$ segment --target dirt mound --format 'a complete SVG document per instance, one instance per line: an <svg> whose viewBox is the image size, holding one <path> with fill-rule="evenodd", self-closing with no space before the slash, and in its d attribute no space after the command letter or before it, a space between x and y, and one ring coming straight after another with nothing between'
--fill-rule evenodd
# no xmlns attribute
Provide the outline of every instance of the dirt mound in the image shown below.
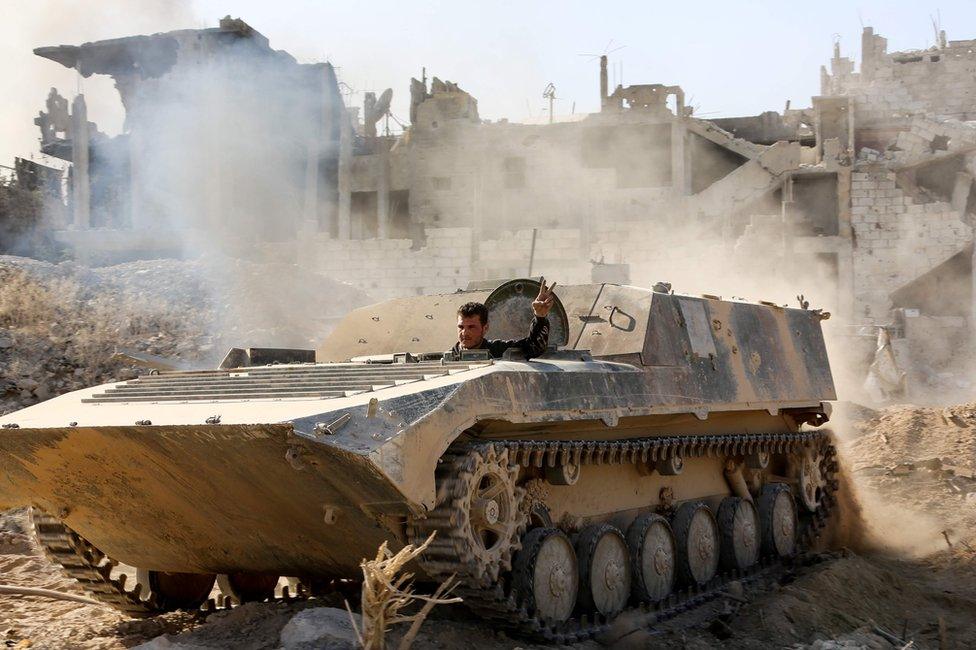
<svg viewBox="0 0 976 650"><path fill-rule="evenodd" d="M38 648L114 650L129 647L139 642L168 632L174 633L187 629L195 617L186 613L172 613L146 620L132 620L110 608L28 596L0 595L0 643L16 648ZM0 540L16 540L12 543L0 542L0 582L6 585L38 588L87 595L78 583L64 575L59 567L49 562L33 541L25 508L0 513Z"/></svg>
<svg viewBox="0 0 976 650"><path fill-rule="evenodd" d="M743 612L735 626L745 641L740 647L770 647L761 643L774 639L779 644L804 642L815 646L815 640L841 639L854 631L876 638L875 643L884 642L883 632L907 641L914 640L919 647L938 647L938 617L943 617L953 639L967 642L957 647L971 647L976 640L976 622L973 618L973 603L966 594L946 594L941 579L946 577L948 567L940 569L923 563L848 555L804 572L795 582L785 585ZM892 647L888 642L877 647Z"/></svg>
<svg viewBox="0 0 976 650"><path fill-rule="evenodd" d="M869 467L891 467L904 462L917 463L938 459L946 466L972 470L976 469L976 403L940 408L917 407L908 405L897 405L875 412L873 417L854 422L854 438L850 446L854 471Z"/></svg>
<svg viewBox="0 0 976 650"><path fill-rule="evenodd" d="M877 550L920 557L957 543L976 545L976 403L944 408L917 407L905 405L892 406L870 414L868 418L850 423L847 429L848 437L841 446L841 463L849 474L856 496L862 507L867 543Z"/></svg>
<svg viewBox="0 0 976 650"><path fill-rule="evenodd" d="M161 356L196 367L213 367L230 347L316 347L338 319L350 309L373 301L359 290L292 265L259 263L228 259L143 261L92 269L68 262L56 264L0 255L0 415L62 393L105 382L131 378L145 370L112 357L120 349Z"/></svg>

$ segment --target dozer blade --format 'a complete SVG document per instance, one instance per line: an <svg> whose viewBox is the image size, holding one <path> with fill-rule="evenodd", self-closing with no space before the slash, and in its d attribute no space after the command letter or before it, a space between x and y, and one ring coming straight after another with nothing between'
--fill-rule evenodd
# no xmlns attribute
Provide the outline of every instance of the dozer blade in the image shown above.
<svg viewBox="0 0 976 650"><path fill-rule="evenodd" d="M372 555L384 539L396 540L379 522L408 512L404 499L364 457L335 446L308 441L293 434L290 425L269 425L149 426L3 430L0 434L0 506L35 505L58 517L106 554L126 564L163 571L222 573L248 571L295 575L314 573L330 575L355 573L361 558Z"/></svg>

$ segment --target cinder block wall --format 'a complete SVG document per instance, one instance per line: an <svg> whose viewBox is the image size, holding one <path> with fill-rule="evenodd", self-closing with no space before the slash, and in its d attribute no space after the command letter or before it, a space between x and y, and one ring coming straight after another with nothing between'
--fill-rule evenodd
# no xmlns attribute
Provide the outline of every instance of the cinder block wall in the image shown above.
<svg viewBox="0 0 976 650"><path fill-rule="evenodd" d="M418 250L411 250L412 241L408 239L385 239L343 240L316 238L302 243L299 256L300 263L320 273L355 286L377 299L428 293L447 293L467 285L471 271L471 228L446 228L429 230L427 246Z"/></svg>
<svg viewBox="0 0 976 650"><path fill-rule="evenodd" d="M920 114L963 120L976 119L976 41L948 41L948 47L915 52L887 53L887 41L879 36L866 34L861 72L854 72L853 60L846 57L832 59L831 75L824 75L822 94L835 95L850 95L854 98L856 121L861 125L884 123L894 117L905 117Z"/></svg>
<svg viewBox="0 0 976 650"><path fill-rule="evenodd" d="M412 240L394 239L338 240L318 237L300 244L298 260L316 271L358 287L376 299L428 293L449 293L466 287L471 280L501 279L528 275L532 236L532 229L506 233L497 239L476 239L471 228L429 228L424 246L414 249ZM589 264L588 249L583 248L581 232L575 229L537 231L535 256L532 267L532 276L545 275L565 284L589 282ZM266 254L282 256L294 255L294 251L265 247Z"/></svg>
<svg viewBox="0 0 976 650"><path fill-rule="evenodd" d="M895 173L887 171L861 172L852 173L851 218L854 234L854 288L857 322L879 324L889 321L888 311L891 307L889 294L906 283L933 269L966 246L973 238L972 228L960 220L960 216L948 202L921 203L897 186Z"/></svg>

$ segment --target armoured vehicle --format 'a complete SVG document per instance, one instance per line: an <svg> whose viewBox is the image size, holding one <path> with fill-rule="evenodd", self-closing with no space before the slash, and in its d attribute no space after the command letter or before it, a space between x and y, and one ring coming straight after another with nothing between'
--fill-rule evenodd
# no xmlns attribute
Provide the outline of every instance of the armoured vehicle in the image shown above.
<svg viewBox="0 0 976 650"><path fill-rule="evenodd" d="M467 606L524 634L562 642L593 635L626 610L663 615L720 591L724 582L775 569L814 540L834 499L834 449L824 425L835 397L818 311L674 294L666 285L652 290L609 284L562 286L552 314L549 352L528 361L515 350L496 360L472 351L459 358L439 352L455 341L456 308L465 301L487 302L493 337L516 337L527 330L537 283L518 279L489 290L397 299L350 312L313 356L299 351L234 350L217 370L163 372L71 393L0 418L0 506L34 505L36 534L52 556L96 595L135 615L202 604L217 583L239 600L270 598L279 576L300 576L308 584L359 575L359 563L387 539L394 548L434 537L419 568L432 580L458 575ZM119 561L137 570L119 577Z"/></svg>

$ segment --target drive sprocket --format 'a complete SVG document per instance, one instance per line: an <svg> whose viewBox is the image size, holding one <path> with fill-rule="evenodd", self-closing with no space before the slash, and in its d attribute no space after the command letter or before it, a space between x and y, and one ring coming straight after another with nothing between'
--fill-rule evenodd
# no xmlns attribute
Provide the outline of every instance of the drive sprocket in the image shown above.
<svg viewBox="0 0 976 650"><path fill-rule="evenodd" d="M442 565L452 573L462 573L469 585L488 585L497 581L501 573L511 569L512 556L520 547L520 542L528 517L521 507L525 490L516 485L518 467L509 462L508 450L486 443L445 456L437 471L437 505L426 518L413 520L407 528L413 544L423 543L432 532L438 533L426 552L424 565L435 572Z"/></svg>

